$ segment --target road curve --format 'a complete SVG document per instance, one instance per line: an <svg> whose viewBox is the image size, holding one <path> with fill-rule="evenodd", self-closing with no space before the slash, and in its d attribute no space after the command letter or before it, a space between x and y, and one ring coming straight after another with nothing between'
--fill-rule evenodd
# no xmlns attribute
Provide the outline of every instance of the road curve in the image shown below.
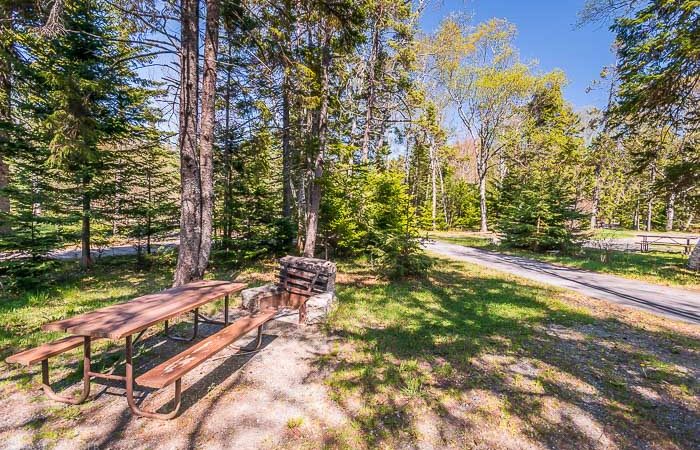
<svg viewBox="0 0 700 450"><path fill-rule="evenodd" d="M700 293L654 284L573 268L554 265L522 257L510 255L438 241L426 241L423 245L426 250L457 260L470 262L539 282L573 290L592 298L607 300L625 306L645 310L656 314L691 323L700 324Z"/></svg>

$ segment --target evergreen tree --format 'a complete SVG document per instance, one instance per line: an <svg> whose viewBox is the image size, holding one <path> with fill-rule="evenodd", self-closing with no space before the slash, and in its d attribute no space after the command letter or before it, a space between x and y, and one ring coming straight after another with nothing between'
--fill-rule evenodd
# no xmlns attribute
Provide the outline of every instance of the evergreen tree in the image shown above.
<svg viewBox="0 0 700 450"><path fill-rule="evenodd" d="M114 161L105 147L132 134L138 135L146 120L146 106L150 93L144 80L139 79L135 71L135 65L141 48L121 42L126 33L109 9L107 4L97 0L65 2L63 22L67 32L48 39L31 31L20 35L20 42L31 57L29 67L32 76L31 93L27 98L27 105L36 121L31 132L51 151L45 164L63 171L68 175L64 181L75 190L74 204L80 210L81 222L82 263L85 268L91 266L91 222L96 212L93 208L94 202L104 195L100 179Z"/></svg>
<svg viewBox="0 0 700 450"><path fill-rule="evenodd" d="M172 188L178 185L177 156L176 152L158 142L157 135L144 140L134 142L121 148L112 150L120 153L116 156L122 162L105 177L116 181L115 192L108 200L112 207L113 235L123 235L135 241L139 257L144 249L147 255L153 252L152 244L153 240L177 229L178 201L177 192Z"/></svg>
<svg viewBox="0 0 700 450"><path fill-rule="evenodd" d="M582 143L578 120L562 97L561 86L564 80L561 74L555 73L546 77L527 105L521 137L509 153L510 163L500 189L498 230L504 235L503 244L515 247L527 248L536 251L551 249L565 250L574 244L576 231L580 228L582 215L577 208L577 187L580 183L576 171L581 164Z"/></svg>

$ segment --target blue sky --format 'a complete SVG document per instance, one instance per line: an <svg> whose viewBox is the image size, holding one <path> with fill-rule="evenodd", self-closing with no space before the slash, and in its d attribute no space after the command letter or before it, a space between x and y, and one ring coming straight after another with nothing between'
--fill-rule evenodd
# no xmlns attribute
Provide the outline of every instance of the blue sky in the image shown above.
<svg viewBox="0 0 700 450"><path fill-rule="evenodd" d="M427 8L421 21L421 25L426 34L434 31L444 17L454 12L466 12L474 15L475 24L493 17L504 18L517 26L518 32L516 43L523 61L537 60L541 71L547 71L557 68L562 69L570 80L565 90L565 96L578 110L588 106L605 106L606 94L598 89L586 94L586 89L594 80L598 79L602 67L614 63L614 57L610 49L614 35L607 29L607 25L595 24L582 27L576 27L577 14L583 7L585 0L561 0L555 1L533 0L434 0Z"/></svg>

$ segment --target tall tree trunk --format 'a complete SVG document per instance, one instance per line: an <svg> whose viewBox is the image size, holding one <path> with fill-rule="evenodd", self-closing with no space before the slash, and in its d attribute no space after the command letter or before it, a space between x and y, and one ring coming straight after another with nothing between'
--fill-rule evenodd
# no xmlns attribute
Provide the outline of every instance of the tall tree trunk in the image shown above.
<svg viewBox="0 0 700 450"><path fill-rule="evenodd" d="M207 10L204 49L204 60L202 80L202 91L201 100L202 104L199 155L199 165L201 180L201 238L196 276L198 280L202 278L208 264L212 242L214 193L213 150L215 135L215 113L217 70L217 61L219 38L220 6L219 0L206 0L206 6Z"/></svg>
<svg viewBox="0 0 700 450"><path fill-rule="evenodd" d="M306 236L305 230L307 213L307 202L306 187L305 183L306 177L302 176L299 181L297 200L297 207L298 211L297 218L297 230L296 249L298 253L303 253L304 247L304 243Z"/></svg>
<svg viewBox="0 0 700 450"><path fill-rule="evenodd" d="M673 229L675 214L675 201L676 195L675 193L671 193L668 198L667 204L666 219L666 231L672 231Z"/></svg>
<svg viewBox="0 0 700 450"><path fill-rule="evenodd" d="M593 230L598 226L598 220L599 208L601 192L601 182L600 178L601 172L601 167L598 163L595 168L595 172L594 189L592 203L590 222L590 229Z"/></svg>
<svg viewBox="0 0 700 450"><path fill-rule="evenodd" d="M404 160L404 183L409 186L411 186L411 197L413 197L413 191L414 187L410 182L410 141L411 137L410 133L410 129L406 129L405 142L406 145Z"/></svg>
<svg viewBox="0 0 700 450"><path fill-rule="evenodd" d="M377 19L373 22L372 39L367 71L367 93L365 119L364 130L361 151L361 162L364 163L368 162L373 118L373 113L375 98L375 76L376 62L379 50L379 19L382 13L381 8L377 13Z"/></svg>
<svg viewBox="0 0 700 450"><path fill-rule="evenodd" d="M282 169L283 181L283 217L291 220L292 214L293 191L292 178L292 160L290 136L291 132L290 125L290 89L289 70L285 63L282 86L282 153L283 165Z"/></svg>
<svg viewBox="0 0 700 450"><path fill-rule="evenodd" d="M147 238L146 245L146 254L149 255L151 254L151 247L152 225L153 204L152 191L152 176L149 168L146 174L147 182L148 206L147 213L146 234Z"/></svg>
<svg viewBox="0 0 700 450"><path fill-rule="evenodd" d="M199 49L198 44L199 0L181 0L180 92L179 107L179 132L181 195L180 241L178 258L173 285L178 286L188 283L194 278L197 269L201 236L201 184L199 168L199 157L197 148L198 66Z"/></svg>
<svg viewBox="0 0 700 450"><path fill-rule="evenodd" d="M436 229L437 201L436 174L436 165L434 155L435 150L434 147L434 143L431 142L429 149L429 154L431 170L431 216L432 230L435 231Z"/></svg>
<svg viewBox="0 0 700 450"><path fill-rule="evenodd" d="M689 230L691 225L692 225L694 217L694 212L691 211L689 214L687 219L684 225L683 226L683 231L685 231Z"/></svg>
<svg viewBox="0 0 700 450"><path fill-rule="evenodd" d="M313 164L311 156L307 156L306 161L306 167L304 173L299 176L298 183L299 183L297 197L297 252L303 254L307 231L306 230L309 214L310 191L312 182L313 172ZM315 111L305 106L303 113L299 118L299 129L306 138L306 145L310 145L310 137L319 135L316 127L317 110ZM308 37L308 46L313 45L310 37Z"/></svg>
<svg viewBox="0 0 700 450"><path fill-rule="evenodd" d="M633 226L635 230L639 231L640 229L640 199L638 198L637 197L636 204L633 216Z"/></svg>
<svg viewBox="0 0 700 450"><path fill-rule="evenodd" d="M284 39L282 43L283 49L281 53L281 63L283 74L281 90L282 98L282 168L283 198L282 207L283 217L291 221L293 213L294 193L294 188L292 174L292 169L291 126L291 116L292 84L291 75L292 63L291 59L293 54L291 38L297 25L293 11L293 0L285 0L283 4L284 10L284 19L285 29Z"/></svg>
<svg viewBox="0 0 700 450"><path fill-rule="evenodd" d="M438 162L436 158L437 172L440 184L441 200L443 208L443 213L445 225L448 229L451 227L451 218L448 214L448 205L447 198L442 171L440 168L439 160Z"/></svg>
<svg viewBox="0 0 700 450"><path fill-rule="evenodd" d="M488 232L487 217L486 191L486 174L479 173L479 185L480 207L480 232Z"/></svg>
<svg viewBox="0 0 700 450"><path fill-rule="evenodd" d="M11 119L12 69L10 60L11 54L11 45L5 41L8 32L12 25L12 10L10 9L12 2L0 3L0 16L7 19L0 19L0 62L0 122L10 123ZM0 132L0 215L10 213L10 205L9 198L3 193L9 183L9 168L3 157L2 147L6 144L7 138L4 133ZM0 217L0 234L4 234L9 232L10 228L6 221Z"/></svg>
<svg viewBox="0 0 700 450"><path fill-rule="evenodd" d="M232 152L232 143L230 126L231 118L231 78L232 66L226 66L226 84L225 93L224 134L225 138L224 159L224 194L222 211L223 217L223 228L222 239L225 250L229 250L231 242L231 236L232 220L231 216L232 186L231 160ZM231 46L230 42L227 47L227 62L230 62L232 58Z"/></svg>
<svg viewBox="0 0 700 450"><path fill-rule="evenodd" d="M82 193L82 218L81 241L81 266L86 269L91 267L93 263L91 255L91 232L90 228L91 204L91 198L89 190L89 186L90 180L88 176L83 176L81 181Z"/></svg>
<svg viewBox="0 0 700 450"><path fill-rule="evenodd" d="M653 199L654 201L652 186L655 180L655 167L653 166L651 167L650 182L647 206L646 231L648 232L652 230L653 206Z"/></svg>
<svg viewBox="0 0 700 450"><path fill-rule="evenodd" d="M114 213L112 221L112 235L117 236L119 232L119 226L118 222L120 210L120 205L121 199L120 195L121 179L121 172L123 165L122 161L119 158L117 161L117 168L115 172L115 186L116 186L114 198L114 202L113 209Z"/></svg>
<svg viewBox="0 0 700 450"><path fill-rule="evenodd" d="M311 182L307 221L303 255L306 257L313 257L315 252L321 196L321 187L320 180L323 175L323 165L325 156L327 127L327 122L329 95L329 69L331 61L331 55L329 45L330 36L326 33L322 49L321 62L321 101L317 115L315 127L317 131L318 141L318 148L316 157L314 162L313 175Z"/></svg>

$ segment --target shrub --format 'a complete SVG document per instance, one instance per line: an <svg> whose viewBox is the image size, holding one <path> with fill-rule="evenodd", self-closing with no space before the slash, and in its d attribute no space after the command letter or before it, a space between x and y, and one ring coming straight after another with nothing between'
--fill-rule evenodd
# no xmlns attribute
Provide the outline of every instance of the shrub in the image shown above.
<svg viewBox="0 0 700 450"><path fill-rule="evenodd" d="M388 232L384 232L383 245L374 248L375 266L378 273L387 278L392 279L401 279L407 277L419 277L424 276L433 264L432 259L425 254L420 245L420 240L414 235L404 235Z"/></svg>
<svg viewBox="0 0 700 450"><path fill-rule="evenodd" d="M412 206L402 171L394 169L379 170L374 168L361 171L349 172L336 171L333 175L334 179L328 183L322 211L323 232L337 253L358 256L370 256L374 267L380 275L392 278L399 278L407 276L418 276L424 274L430 265L430 260L421 249L417 231L415 210Z"/></svg>

